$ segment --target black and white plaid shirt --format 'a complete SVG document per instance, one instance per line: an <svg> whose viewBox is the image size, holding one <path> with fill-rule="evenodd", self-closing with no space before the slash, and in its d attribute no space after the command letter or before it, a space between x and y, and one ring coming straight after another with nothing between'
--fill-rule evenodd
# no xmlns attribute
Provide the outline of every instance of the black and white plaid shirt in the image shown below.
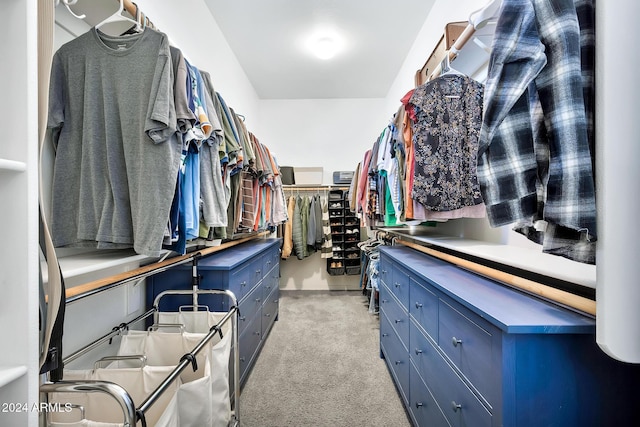
<svg viewBox="0 0 640 427"><path fill-rule="evenodd" d="M594 178L593 117L594 51L595 45L593 0L504 0L496 30L484 95L484 115L480 138L478 177L491 226L498 226L515 223L515 230L543 245L543 251L586 263L595 264L596 216Z"/></svg>

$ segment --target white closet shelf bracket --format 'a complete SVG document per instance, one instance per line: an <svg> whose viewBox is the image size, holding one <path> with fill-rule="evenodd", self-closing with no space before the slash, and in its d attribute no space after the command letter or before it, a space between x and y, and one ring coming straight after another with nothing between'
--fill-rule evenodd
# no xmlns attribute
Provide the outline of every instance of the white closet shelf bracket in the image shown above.
<svg viewBox="0 0 640 427"><path fill-rule="evenodd" d="M0 388L1 388L19 378L27 374L28 370L26 366L20 365L18 366L9 367L3 366L5 367L0 367Z"/></svg>
<svg viewBox="0 0 640 427"><path fill-rule="evenodd" d="M26 163L18 161L11 160L5 159L0 158L0 171L22 172L26 172Z"/></svg>

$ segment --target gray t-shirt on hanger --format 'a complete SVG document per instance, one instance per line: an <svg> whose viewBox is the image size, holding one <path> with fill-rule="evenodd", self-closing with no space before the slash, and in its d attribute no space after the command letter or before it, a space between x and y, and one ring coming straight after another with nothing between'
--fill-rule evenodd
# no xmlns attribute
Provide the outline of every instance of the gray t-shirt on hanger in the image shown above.
<svg viewBox="0 0 640 427"><path fill-rule="evenodd" d="M176 139L170 137L175 133L176 121L173 93L172 67L168 39L164 34L148 28L141 33L127 36L112 37L93 29L61 47L54 56L52 65L48 122L56 149L53 183L51 227L55 246L92 246L100 248L132 245L137 253L153 256L159 255L175 188L181 148Z"/></svg>

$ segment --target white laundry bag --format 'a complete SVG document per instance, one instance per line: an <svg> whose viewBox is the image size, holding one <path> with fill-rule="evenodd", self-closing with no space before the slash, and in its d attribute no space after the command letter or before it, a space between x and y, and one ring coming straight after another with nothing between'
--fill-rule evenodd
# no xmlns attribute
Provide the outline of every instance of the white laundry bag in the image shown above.
<svg viewBox="0 0 640 427"><path fill-rule="evenodd" d="M60 403L63 408L65 404L70 403L82 406L85 412L85 420L78 421L77 413L60 411L50 414L50 426L63 427L95 427L122 426L123 416L122 409L113 397L104 393L81 393L62 392L50 394L49 401ZM108 381L118 384L126 390L136 405L140 405L168 376L175 366L145 366L130 368L102 368L90 370L64 370L64 380L75 381L91 380ZM158 426L158 421L166 410L176 410L169 405L182 384L180 378L171 384L145 415L148 426Z"/></svg>
<svg viewBox="0 0 640 427"><path fill-rule="evenodd" d="M205 346L196 357L197 371L193 372L191 365L181 372L181 385L173 399L169 403L169 408L158 421L158 427L227 427L231 417L229 390L229 360L231 344L231 326L229 321L221 327L222 339L218 333ZM158 324L180 324L184 328L183 332L167 332L162 330L148 331L131 331L122 337L120 348L118 352L119 356L141 354L146 356L147 366L165 366L171 364L176 365L184 355L192 351L197 344L208 334L211 327L219 323L226 313L217 313L204 311L159 312Z"/></svg>

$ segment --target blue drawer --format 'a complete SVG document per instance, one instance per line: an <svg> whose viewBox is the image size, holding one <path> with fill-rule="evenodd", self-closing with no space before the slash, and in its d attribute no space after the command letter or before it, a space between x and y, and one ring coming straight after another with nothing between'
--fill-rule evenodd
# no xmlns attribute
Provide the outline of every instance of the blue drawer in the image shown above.
<svg viewBox="0 0 640 427"><path fill-rule="evenodd" d="M394 268L387 258L385 256L381 256L379 266L379 275L380 281L386 284L390 285L392 281L391 273L393 268Z"/></svg>
<svg viewBox="0 0 640 427"><path fill-rule="evenodd" d="M454 427L468 426L473 427L490 427L492 423L492 415L446 361L440 353L412 321L411 328L411 337L412 349L410 354L418 373L424 380L429 389L433 391L433 395L449 422Z"/></svg>
<svg viewBox="0 0 640 427"><path fill-rule="evenodd" d="M437 340L438 334L438 296L433 292L415 280L411 279L409 311L418 324L422 326L429 335L435 340Z"/></svg>
<svg viewBox="0 0 640 427"><path fill-rule="evenodd" d="M244 330L248 323L247 319L251 320L257 311L259 311L263 301L262 296L262 284L257 286L248 294L243 299L239 304L240 318L245 320L239 320L238 325L239 335L243 333Z"/></svg>
<svg viewBox="0 0 640 427"><path fill-rule="evenodd" d="M401 305L406 308L409 304L409 294L410 278L408 273L404 269L394 266L392 272L392 278L391 283L386 283L389 288L400 302Z"/></svg>
<svg viewBox="0 0 640 427"><path fill-rule="evenodd" d="M279 265L276 265L269 271L264 275L263 282L263 297L265 301L274 289L279 287L280 272Z"/></svg>
<svg viewBox="0 0 640 427"><path fill-rule="evenodd" d="M243 333L239 335L239 345L240 349L239 353L240 369L240 380L242 384L245 379L248 369L252 364L262 337L261 326L261 312L255 314L244 329Z"/></svg>
<svg viewBox="0 0 640 427"><path fill-rule="evenodd" d="M265 336L266 337L278 314L279 302L279 288L276 287L267 297L264 302L262 309L262 332L263 340Z"/></svg>
<svg viewBox="0 0 640 427"><path fill-rule="evenodd" d="M253 259L232 272L229 279L229 288L235 295L239 302L249 293L262 278L263 260L262 256Z"/></svg>
<svg viewBox="0 0 640 427"><path fill-rule="evenodd" d="M411 400L409 408L410 415L414 423L418 426L441 427L449 427L451 426L441 409L436 402L435 399L418 373L417 369L412 361L410 364L410 396Z"/></svg>
<svg viewBox="0 0 640 427"><path fill-rule="evenodd" d="M391 291L383 284L380 288L380 308L384 313L400 338L400 340L405 348L409 348L409 317L408 313L398 302L392 295Z"/></svg>
<svg viewBox="0 0 640 427"><path fill-rule="evenodd" d="M494 345L494 334L499 338L500 332L487 325L481 326L464 315L464 307L455 307L440 300L439 313L440 322L438 342L439 346L447 355L456 366L469 380L492 406L496 404L495 399L499 382L498 374L500 370L493 366L494 361L501 359L501 353L498 342ZM477 321L483 320L476 317Z"/></svg>
<svg viewBox="0 0 640 427"><path fill-rule="evenodd" d="M408 405L409 391L409 357L407 352L386 316L382 313L380 317L380 347L393 378L400 392L405 405Z"/></svg>

